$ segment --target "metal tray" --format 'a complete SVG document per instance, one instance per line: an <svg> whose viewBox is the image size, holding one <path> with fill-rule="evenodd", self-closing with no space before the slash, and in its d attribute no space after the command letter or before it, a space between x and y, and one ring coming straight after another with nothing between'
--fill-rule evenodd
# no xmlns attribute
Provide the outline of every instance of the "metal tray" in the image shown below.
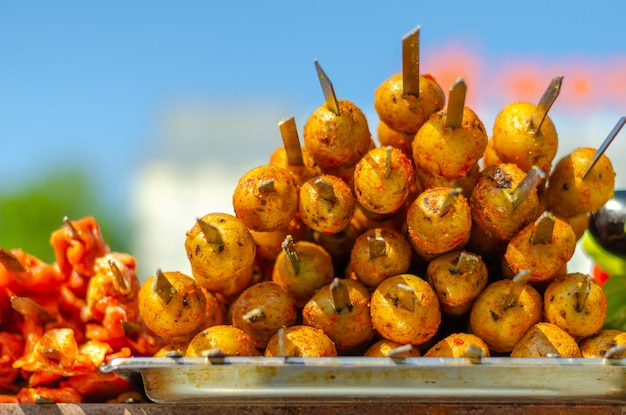
<svg viewBox="0 0 626 415"><path fill-rule="evenodd" d="M158 403L287 403L327 402L331 403L370 402L519 402L546 401L573 402L626 402L626 359L586 358L510 358L506 357L470 358L376 358L364 357L296 358L240 357L146 358L116 358L99 368L104 372L115 372L123 376L140 376L148 399Z"/></svg>

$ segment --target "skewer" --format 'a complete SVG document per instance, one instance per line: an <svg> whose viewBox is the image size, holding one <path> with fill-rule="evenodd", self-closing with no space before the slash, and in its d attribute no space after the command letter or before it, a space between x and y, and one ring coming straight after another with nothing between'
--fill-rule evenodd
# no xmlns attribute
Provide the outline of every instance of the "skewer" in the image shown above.
<svg viewBox="0 0 626 415"><path fill-rule="evenodd" d="M0 248L0 263L5 267L7 271L14 272L23 272L27 270L24 267L19 261L17 257L12 253L4 248Z"/></svg>
<svg viewBox="0 0 626 415"><path fill-rule="evenodd" d="M414 288L408 285L404 284L397 284L398 292L398 299L401 305L407 310L411 312L415 312L415 303L417 299L415 293Z"/></svg>
<svg viewBox="0 0 626 415"><path fill-rule="evenodd" d="M388 351L388 357L397 357L398 355L411 352L413 348L413 345L409 344L405 344L400 346L399 346L392 349Z"/></svg>
<svg viewBox="0 0 626 415"><path fill-rule="evenodd" d="M387 255L386 248L387 246L386 241L380 234L380 230L376 228L374 237L370 236L367 237L369 248L369 255L370 259L374 259L374 258Z"/></svg>
<svg viewBox="0 0 626 415"><path fill-rule="evenodd" d="M544 211L540 216L535 222L535 225L533 233L531 237L531 243L534 245L543 244L547 244L551 242L553 234L555 222L555 218L553 214L548 211Z"/></svg>
<svg viewBox="0 0 626 415"><path fill-rule="evenodd" d="M578 288L576 295L577 302L575 308L577 312L581 312L584 308L588 299L591 289L591 279L589 276L585 276L584 281Z"/></svg>
<svg viewBox="0 0 626 415"><path fill-rule="evenodd" d="M469 344L464 350L463 352L463 356L466 357L470 358L479 359L483 357L485 353L485 351L481 348L473 344Z"/></svg>
<svg viewBox="0 0 626 415"><path fill-rule="evenodd" d="M513 209L516 209L527 196L546 176L545 172L537 166L532 166L524 178L516 188L509 194Z"/></svg>
<svg viewBox="0 0 626 415"><path fill-rule="evenodd" d="M420 93L419 87L420 65L419 53L420 41L420 28L419 26L402 39L402 65L403 87L403 95L411 95L417 98Z"/></svg>
<svg viewBox="0 0 626 415"><path fill-rule="evenodd" d="M108 262L109 265L115 280L121 289L120 292L126 294L124 293L128 293L129 289L128 285L127 285L123 275L120 270L116 263L113 259L109 259Z"/></svg>
<svg viewBox="0 0 626 415"><path fill-rule="evenodd" d="M295 166L300 166L304 165L301 146L294 117L289 118L278 123L287 159L289 164Z"/></svg>
<svg viewBox="0 0 626 415"><path fill-rule="evenodd" d="M322 178L319 177L315 179L313 184L320 198L321 198L330 202L335 202L336 198L332 184Z"/></svg>
<svg viewBox="0 0 626 415"><path fill-rule="evenodd" d="M152 289L166 304L170 304L169 303L177 292L175 288L160 269L158 269L153 284Z"/></svg>
<svg viewBox="0 0 626 415"><path fill-rule="evenodd" d="M292 235L287 235L281 244L281 247L285 254L287 258L290 262L293 268L294 274L298 276L300 269L300 263L293 239Z"/></svg>
<svg viewBox="0 0 626 415"><path fill-rule="evenodd" d="M345 309L352 310L353 306L350 299L348 290L346 284L342 282L339 278L334 278L330 285L330 290L332 295L333 301L334 306L337 313L339 313Z"/></svg>
<svg viewBox="0 0 626 415"><path fill-rule="evenodd" d="M615 138L626 122L626 116L622 116L615 125L596 152L593 157L587 168L583 174L582 179L584 180L595 165Z"/></svg>
<svg viewBox="0 0 626 415"><path fill-rule="evenodd" d="M465 105L466 91L467 89L466 84L463 78L459 77L450 88L449 92L449 96L446 114L446 120L445 127L450 128L459 128L462 126L463 112Z"/></svg>
<svg viewBox="0 0 626 415"><path fill-rule="evenodd" d="M603 357L607 359L615 358L615 357L620 355L626 352L626 345L617 345L610 347L606 352Z"/></svg>
<svg viewBox="0 0 626 415"><path fill-rule="evenodd" d="M270 178L259 183L257 187L260 192L265 193L270 193L275 192L275 183L274 178Z"/></svg>
<svg viewBox="0 0 626 415"><path fill-rule="evenodd" d="M439 212L439 216L442 217L446 215L454 206L459 195L462 194L463 189L459 187L450 190L447 195L442 204L441 210Z"/></svg>
<svg viewBox="0 0 626 415"><path fill-rule="evenodd" d="M256 307L243 315L242 318L246 321L250 323L253 323L261 320L265 318L265 315L262 308L260 307Z"/></svg>
<svg viewBox="0 0 626 415"><path fill-rule="evenodd" d="M319 64L316 59L314 62L319 81L326 101L326 104L330 111L334 113L335 115L340 116L339 106L337 98L334 89L333 85Z"/></svg>
<svg viewBox="0 0 626 415"><path fill-rule="evenodd" d="M539 102L536 107L535 111L531 117L527 133L535 135L539 133L540 128L553 104L560 93L563 76L558 76L553 78L541 97Z"/></svg>
<svg viewBox="0 0 626 415"><path fill-rule="evenodd" d="M197 218L196 220L205 239L208 243L218 245L218 247L224 246L223 240L220 233L218 228L208 223L201 218Z"/></svg>
<svg viewBox="0 0 626 415"><path fill-rule="evenodd" d="M278 342L277 346L278 350L278 354L283 357L288 357L286 356L285 337L285 331L284 327L282 327L278 330L277 334L277 338Z"/></svg>
<svg viewBox="0 0 626 415"><path fill-rule="evenodd" d="M42 324L46 324L56 322L57 318L34 301L28 297L12 296L11 299L11 308L26 318L38 321Z"/></svg>
<svg viewBox="0 0 626 415"><path fill-rule="evenodd" d="M80 235L78 231L74 226L67 216L66 216L63 218L63 222L66 227L70 230L71 236L75 239L79 239L80 237Z"/></svg>
<svg viewBox="0 0 626 415"><path fill-rule="evenodd" d="M509 291L507 295L504 299L503 309L508 309L516 304L523 289L527 283L531 273L529 269L526 269L519 272L512 280L512 284Z"/></svg>
<svg viewBox="0 0 626 415"><path fill-rule="evenodd" d="M475 255L464 252L461 252L460 256L454 269L454 273L462 273L469 272L475 269L476 265L479 261L479 258Z"/></svg>

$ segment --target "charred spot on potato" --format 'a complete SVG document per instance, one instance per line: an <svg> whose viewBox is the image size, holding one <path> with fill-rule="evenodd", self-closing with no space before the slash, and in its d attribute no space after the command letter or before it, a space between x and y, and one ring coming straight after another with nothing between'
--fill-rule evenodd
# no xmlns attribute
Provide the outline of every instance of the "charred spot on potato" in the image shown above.
<svg viewBox="0 0 626 415"><path fill-rule="evenodd" d="M183 296L182 301L182 305L187 308L188 307L190 306L189 299L189 294L187 293L186 292Z"/></svg>
<svg viewBox="0 0 626 415"><path fill-rule="evenodd" d="M493 176L489 176L489 179L493 181L497 188L506 189L510 189L512 186L512 177L505 172L502 168L498 167L495 172Z"/></svg>
<svg viewBox="0 0 626 415"><path fill-rule="evenodd" d="M498 315L494 310L491 310L489 311L493 321L494 321L494 322L499 320L499 316Z"/></svg>

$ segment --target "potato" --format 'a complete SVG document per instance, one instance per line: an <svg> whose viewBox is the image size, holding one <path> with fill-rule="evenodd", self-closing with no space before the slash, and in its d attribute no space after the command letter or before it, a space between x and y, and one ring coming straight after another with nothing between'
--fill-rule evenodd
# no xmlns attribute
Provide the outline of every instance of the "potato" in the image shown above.
<svg viewBox="0 0 626 415"><path fill-rule="evenodd" d="M604 329L596 334L586 338L579 342L579 346L583 357L588 358L604 358L610 350L616 347L626 348L626 332L614 329ZM626 350L620 353L616 353L613 357L618 358L626 358Z"/></svg>
<svg viewBox="0 0 626 415"><path fill-rule="evenodd" d="M298 209L302 222L310 228L315 231L331 234L338 233L348 226L352 218L355 205L355 201L352 191L348 185L338 177L331 175L323 175L310 179L300 187Z"/></svg>
<svg viewBox="0 0 626 415"><path fill-rule="evenodd" d="M452 333L435 344L424 353L424 357L449 357L453 358L474 357L490 357L490 352L488 346L481 338L475 335L467 333Z"/></svg>
<svg viewBox="0 0 626 415"><path fill-rule="evenodd" d="M382 339L377 341L368 348L364 354L367 357L387 357L391 356L401 358L413 357L417 357L421 356L420 349L411 345L398 343L387 339ZM399 350L403 350L407 346L411 346L407 351L397 352Z"/></svg>
<svg viewBox="0 0 626 415"><path fill-rule="evenodd" d="M198 357L203 356L209 351L228 356L259 356L260 352L255 348L251 338L242 330L231 325L217 325L205 329L194 336L189 343L185 355L187 357Z"/></svg>
<svg viewBox="0 0 626 415"><path fill-rule="evenodd" d="M510 357L515 358L534 358L557 357L570 357L575 358L582 357L579 347L574 338L556 325L548 322L539 322L530 328L515 346L511 352Z"/></svg>
<svg viewBox="0 0 626 415"><path fill-rule="evenodd" d="M320 330L310 326L302 325L295 325L280 330L271 338L266 347L264 355L268 357L276 356L295 357L333 357L337 356L336 346L330 338ZM283 336L284 350L280 350L280 336Z"/></svg>

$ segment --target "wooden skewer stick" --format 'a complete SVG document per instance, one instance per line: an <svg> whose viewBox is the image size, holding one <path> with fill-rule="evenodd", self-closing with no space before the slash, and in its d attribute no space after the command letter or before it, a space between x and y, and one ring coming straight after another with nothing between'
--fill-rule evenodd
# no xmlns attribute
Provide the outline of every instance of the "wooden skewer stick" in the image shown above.
<svg viewBox="0 0 626 415"><path fill-rule="evenodd" d="M217 348L212 348L201 351L200 354L202 357L213 358L225 357L226 355L221 349Z"/></svg>
<svg viewBox="0 0 626 415"><path fill-rule="evenodd" d="M462 126L463 112L465 106L465 102L467 86L463 78L459 77L450 88L446 114L446 120L445 127L452 128L459 128Z"/></svg>
<svg viewBox="0 0 626 415"><path fill-rule="evenodd" d="M120 292L123 293L128 293L129 289L129 288L121 271L114 260L109 258L108 262L109 266L116 281L120 288Z"/></svg>
<svg viewBox="0 0 626 415"><path fill-rule="evenodd" d="M342 280L338 278L334 278L330 285L330 290L332 295L333 301L334 306L337 313L341 312L345 309L351 312L353 305L350 299L348 289L346 285Z"/></svg>
<svg viewBox="0 0 626 415"><path fill-rule="evenodd" d="M589 296L591 289L591 279L589 276L585 276L583 280L579 285L576 295L577 300L575 308L578 313L583 311Z"/></svg>
<svg viewBox="0 0 626 415"><path fill-rule="evenodd" d="M461 253L457 262L454 269L454 273L463 273L470 272L476 269L476 267L480 259L475 255L464 252Z"/></svg>
<svg viewBox="0 0 626 415"><path fill-rule="evenodd" d="M402 38L402 67L403 89L403 95L411 95L417 98L420 93L419 85L420 69L420 58L419 54L420 46L420 27L418 27Z"/></svg>
<svg viewBox="0 0 626 415"><path fill-rule="evenodd" d="M613 141L626 122L626 116L622 116L605 139L594 155L594 156L583 174L582 179L584 180L600 158L605 152L609 146Z"/></svg>
<svg viewBox="0 0 626 415"><path fill-rule="evenodd" d="M37 321L42 324L53 323L57 321L57 318L34 301L28 297L12 296L11 299L11 308L16 311L24 317L30 319Z"/></svg>
<svg viewBox="0 0 626 415"><path fill-rule="evenodd" d="M537 166L532 166L524 178L516 188L509 194L513 209L515 210L535 187L546 177L546 173L542 169Z"/></svg>
<svg viewBox="0 0 626 415"><path fill-rule="evenodd" d="M545 211L540 216L535 222L535 226L531 238L531 243L534 245L543 244L547 244L551 242L554 230L554 227L556 219L552 213Z"/></svg>
<svg viewBox="0 0 626 415"><path fill-rule="evenodd" d="M450 190L447 194L442 204L441 208L439 212L439 216L442 217L446 215L454 206L458 197L462 194L462 188L458 187L457 188Z"/></svg>
<svg viewBox="0 0 626 415"><path fill-rule="evenodd" d="M156 293L167 305L178 292L160 269L158 269L153 283L152 290Z"/></svg>
<svg viewBox="0 0 626 415"><path fill-rule="evenodd" d="M270 178L259 183L257 187L260 192L265 193L271 193L276 191L275 186L275 182L274 178Z"/></svg>
<svg viewBox="0 0 626 415"><path fill-rule="evenodd" d="M481 348L475 345L471 344L467 345L469 346L466 346L463 352L463 357L465 357L479 359L483 357L485 353L485 351Z"/></svg>
<svg viewBox="0 0 626 415"><path fill-rule="evenodd" d="M279 122L279 129L283 143L287 159L289 164L295 166L300 166L304 165L302 151L298 133L294 117L289 118L289 119Z"/></svg>
<svg viewBox="0 0 626 415"><path fill-rule="evenodd" d="M374 258L387 255L386 249L387 245L386 240L381 236L380 229L376 229L374 236L368 236L367 238L369 249L369 255L370 259L374 259Z"/></svg>
<svg viewBox="0 0 626 415"><path fill-rule="evenodd" d="M5 267L7 271L12 272L23 272L27 270L24 267L19 261L17 257L12 253L4 248L0 248L0 263Z"/></svg>
<svg viewBox="0 0 626 415"><path fill-rule="evenodd" d="M549 85L544 92L534 112L531 117L528 128L528 133L535 135L539 133L540 128L544 121L550 109L560 93L563 76L557 76L551 80Z"/></svg>
<svg viewBox="0 0 626 415"><path fill-rule="evenodd" d="M313 184L320 198L321 198L330 202L334 202L336 199L335 193L332 184L320 177L319 177L314 180Z"/></svg>
<svg viewBox="0 0 626 415"><path fill-rule="evenodd" d="M325 98L328 109L336 115L340 116L339 104L335 93L333 85L319 64L316 59L314 62L319 81Z"/></svg>
<svg viewBox="0 0 626 415"><path fill-rule="evenodd" d="M521 271L512 279L512 283L509 291L507 295L504 299L503 309L505 310L513 306L517 303L518 299L527 283L530 276L530 269L526 269Z"/></svg>
<svg viewBox="0 0 626 415"><path fill-rule="evenodd" d="M277 338L278 342L277 343L278 352L279 356L286 357L286 350L285 331L284 327L282 327L278 330L277 334Z"/></svg>
<svg viewBox="0 0 626 415"><path fill-rule="evenodd" d="M208 223L201 218L197 218L196 220L205 239L209 244L213 244L219 247L224 245L223 240L218 228Z"/></svg>
<svg viewBox="0 0 626 415"><path fill-rule="evenodd" d="M242 316L243 320L248 321L246 322L253 323L259 321L265 318L265 314L264 313L262 307L256 307L246 313Z"/></svg>
<svg viewBox="0 0 626 415"><path fill-rule="evenodd" d="M397 357L398 355L411 352L413 348L413 345L409 344L405 344L400 346L399 346L392 349L388 351L388 357Z"/></svg>
<svg viewBox="0 0 626 415"><path fill-rule="evenodd" d="M66 215L63 219L64 224L70 231L72 238L76 239L80 239L80 235L78 231L74 226L67 216Z"/></svg>
<svg viewBox="0 0 626 415"><path fill-rule="evenodd" d="M300 271L300 262L298 254L295 248L295 244L291 235L287 235L281 244L281 247L285 254L287 258L290 262L293 268L294 274L298 275Z"/></svg>
<svg viewBox="0 0 626 415"><path fill-rule="evenodd" d="M404 284L397 284L398 292L398 298L400 305L410 312L414 312L417 299L414 288L408 285Z"/></svg>

